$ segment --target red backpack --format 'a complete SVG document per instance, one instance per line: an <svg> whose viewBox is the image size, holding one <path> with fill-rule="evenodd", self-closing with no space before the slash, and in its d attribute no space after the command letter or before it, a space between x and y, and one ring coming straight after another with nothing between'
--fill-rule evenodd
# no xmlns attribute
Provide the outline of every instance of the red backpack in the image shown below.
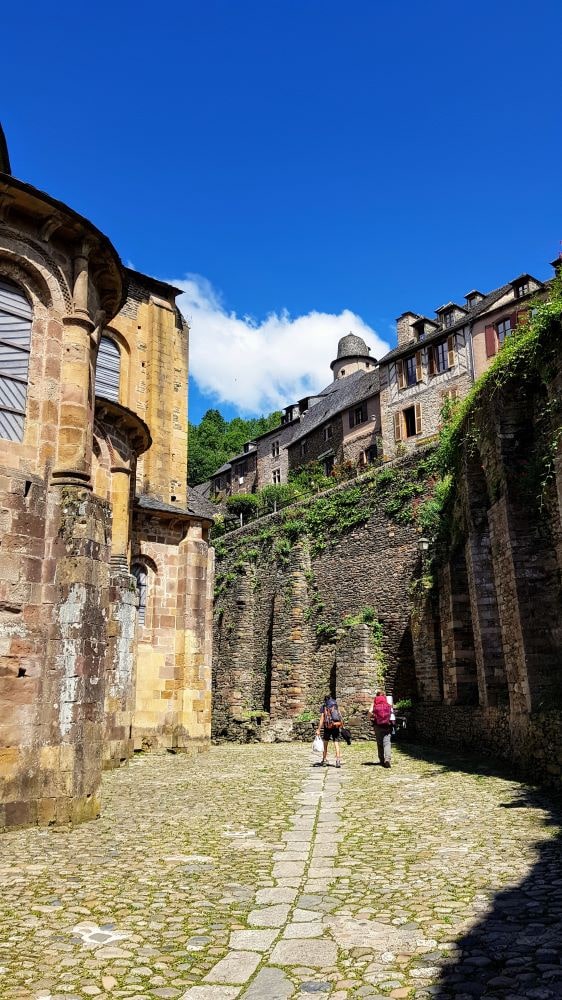
<svg viewBox="0 0 562 1000"><path fill-rule="evenodd" d="M379 696L374 699L373 708L373 722L377 725L386 725L390 724L391 718L391 706L385 696Z"/></svg>

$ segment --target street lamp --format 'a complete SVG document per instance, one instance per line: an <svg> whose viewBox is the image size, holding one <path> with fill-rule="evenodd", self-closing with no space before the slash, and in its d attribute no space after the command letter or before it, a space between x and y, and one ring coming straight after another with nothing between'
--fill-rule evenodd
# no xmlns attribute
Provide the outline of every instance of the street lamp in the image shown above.
<svg viewBox="0 0 562 1000"><path fill-rule="evenodd" d="M422 557L426 555L429 549L430 544L430 540L426 537L423 536L418 539L418 548L420 553Z"/></svg>

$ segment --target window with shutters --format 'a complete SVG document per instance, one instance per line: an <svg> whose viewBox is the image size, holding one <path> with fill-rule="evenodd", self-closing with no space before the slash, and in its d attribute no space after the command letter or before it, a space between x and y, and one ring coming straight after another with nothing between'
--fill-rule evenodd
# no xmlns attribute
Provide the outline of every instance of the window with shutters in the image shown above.
<svg viewBox="0 0 562 1000"><path fill-rule="evenodd" d="M395 441L399 441L419 435L422 431L422 413L420 404L416 404L394 414L394 431Z"/></svg>
<svg viewBox="0 0 562 1000"><path fill-rule="evenodd" d="M367 420L367 416L365 404L357 407L350 411L349 416L349 422L350 428L363 423Z"/></svg>
<svg viewBox="0 0 562 1000"><path fill-rule="evenodd" d="M411 356L406 359L405 366L406 372L405 370L406 385L409 387L417 384L417 375L416 356Z"/></svg>
<svg viewBox="0 0 562 1000"><path fill-rule="evenodd" d="M29 362L31 340L32 310L28 300L18 286L0 276L0 437L12 441L23 441L24 430Z"/></svg>
<svg viewBox="0 0 562 1000"><path fill-rule="evenodd" d="M431 375L439 374L447 370L454 362L454 349L450 342L454 339L450 336L449 338L434 345L430 349L430 360L429 371Z"/></svg>
<svg viewBox="0 0 562 1000"><path fill-rule="evenodd" d="M510 316L508 318L498 321L496 325L496 330L498 342L500 346L504 343L506 337L511 333L512 329L512 321Z"/></svg>
<svg viewBox="0 0 562 1000"><path fill-rule="evenodd" d="M112 339L106 336L101 336L96 365L95 388L95 394L119 403L120 367L121 358L119 348Z"/></svg>
<svg viewBox="0 0 562 1000"><path fill-rule="evenodd" d="M414 406L406 408L403 412L403 416L405 437L410 437L415 436L416 430L415 407Z"/></svg>
<svg viewBox="0 0 562 1000"><path fill-rule="evenodd" d="M144 627L146 616L148 581L148 571L145 565L140 563L134 563L131 568L131 572L136 581L137 589L137 601L138 623Z"/></svg>

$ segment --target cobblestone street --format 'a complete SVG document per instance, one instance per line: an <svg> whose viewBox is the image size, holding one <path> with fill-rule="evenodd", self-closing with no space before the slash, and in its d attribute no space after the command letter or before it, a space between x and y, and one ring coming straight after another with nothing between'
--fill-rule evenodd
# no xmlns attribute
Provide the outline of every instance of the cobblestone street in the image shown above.
<svg viewBox="0 0 562 1000"><path fill-rule="evenodd" d="M224 746L198 757L159 755L136 758L129 767L105 774L103 818L73 830L31 829L4 835L0 874L0 997L66 1000L89 997L212 1000L281 1000L318 994L336 1000L364 997L530 997L539 1000L562 996L562 877L559 815L548 796L494 772L489 763L411 748L394 751L392 771L373 766L374 744L366 742L346 751L343 769L315 767L308 745Z"/></svg>

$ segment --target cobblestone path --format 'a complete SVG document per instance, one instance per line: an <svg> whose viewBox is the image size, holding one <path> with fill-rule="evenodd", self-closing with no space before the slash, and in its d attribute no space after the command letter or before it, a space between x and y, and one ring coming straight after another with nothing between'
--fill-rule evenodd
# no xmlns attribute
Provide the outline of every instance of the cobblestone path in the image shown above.
<svg viewBox="0 0 562 1000"><path fill-rule="evenodd" d="M358 744L346 752L343 769L315 767L308 746L223 746L193 760L182 756L145 756L106 776L103 819L72 830L29 830L3 835L0 862L0 998L69 1000L92 997L138 1000L288 1000L317 994L335 1000L370 998L498 997L543 1000L562 996L562 854L560 817L553 800L470 759L396 749L391 771L372 765L374 744Z"/></svg>

